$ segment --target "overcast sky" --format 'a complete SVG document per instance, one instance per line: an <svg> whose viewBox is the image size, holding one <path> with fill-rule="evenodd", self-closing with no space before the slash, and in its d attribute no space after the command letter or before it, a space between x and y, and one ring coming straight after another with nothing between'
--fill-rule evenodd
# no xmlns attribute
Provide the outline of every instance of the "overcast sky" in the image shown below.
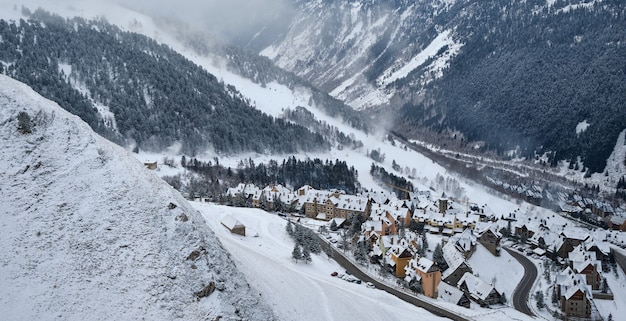
<svg viewBox="0 0 626 321"><path fill-rule="evenodd" d="M7 8L20 7L24 5L32 10L40 6L46 8L68 6L76 4L80 7L88 6L93 8L102 7L102 2L109 2L118 3L132 9L154 16L166 17L184 22L203 31L209 31L217 38L228 38L236 36L250 37L259 31L260 26L289 23L284 17L290 17L290 4L294 0L0 0L0 6Z"/></svg>
<svg viewBox="0 0 626 321"><path fill-rule="evenodd" d="M118 0L117 2L153 15L163 16L183 21L200 28L206 28L219 37L221 35L228 37L244 35L254 35L262 25L281 23L285 23L285 13L289 12L289 0L168 0Z"/></svg>

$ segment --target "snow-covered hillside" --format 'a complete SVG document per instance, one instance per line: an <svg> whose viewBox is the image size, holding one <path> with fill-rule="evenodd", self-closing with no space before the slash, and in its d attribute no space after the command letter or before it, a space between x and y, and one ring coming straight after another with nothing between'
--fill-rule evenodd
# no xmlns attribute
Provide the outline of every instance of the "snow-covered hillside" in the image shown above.
<svg viewBox="0 0 626 321"><path fill-rule="evenodd" d="M0 314L4 320L118 320L127 319L171 320L175 319L270 320L275 318L272 311L250 287L216 237L207 227L204 220L182 197L123 149L94 134L88 125L17 81L0 75L0 214ZM31 133L22 133L18 128L19 112L26 112L35 124Z"/></svg>

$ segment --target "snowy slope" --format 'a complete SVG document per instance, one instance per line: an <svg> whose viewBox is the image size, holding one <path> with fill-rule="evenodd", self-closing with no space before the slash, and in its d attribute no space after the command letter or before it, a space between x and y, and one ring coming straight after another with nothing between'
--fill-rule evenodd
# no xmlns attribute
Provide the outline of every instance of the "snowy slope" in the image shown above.
<svg viewBox="0 0 626 321"><path fill-rule="evenodd" d="M0 76L0 190L0 249L0 314L4 320L81 320L90 319L113 320L130 319L169 320L176 319L269 320L274 318L273 312L249 286L213 233L207 228L203 219L181 196L121 148L94 134L88 125L22 84L4 76ZM24 110L33 118L35 126L31 134L22 134L18 129L17 114ZM211 284L215 284L216 291L200 300L195 294Z"/></svg>

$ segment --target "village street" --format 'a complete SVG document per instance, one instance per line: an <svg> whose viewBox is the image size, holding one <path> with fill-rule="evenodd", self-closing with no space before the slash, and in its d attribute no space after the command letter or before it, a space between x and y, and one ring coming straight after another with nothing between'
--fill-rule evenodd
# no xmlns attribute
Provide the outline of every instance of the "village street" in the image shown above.
<svg viewBox="0 0 626 321"><path fill-rule="evenodd" d="M534 314L528 305L529 301L528 298L538 274L537 269L533 262L532 262L523 255L516 251L508 248L504 249L523 265L524 269L524 275L517 288L516 288L512 298L514 308L517 310L530 316L534 316Z"/></svg>

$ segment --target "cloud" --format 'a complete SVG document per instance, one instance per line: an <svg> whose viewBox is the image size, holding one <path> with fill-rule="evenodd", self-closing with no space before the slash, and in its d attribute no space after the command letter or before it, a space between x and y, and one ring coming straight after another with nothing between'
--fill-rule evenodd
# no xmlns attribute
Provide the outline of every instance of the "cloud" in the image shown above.
<svg viewBox="0 0 626 321"><path fill-rule="evenodd" d="M212 34L218 38L235 40L248 39L258 32L264 27L288 24L287 18L291 9L290 1L286 0L184 0L177 1L167 0L146 0L124 1L118 1L118 3L133 9L155 16L165 17L183 22Z"/></svg>

